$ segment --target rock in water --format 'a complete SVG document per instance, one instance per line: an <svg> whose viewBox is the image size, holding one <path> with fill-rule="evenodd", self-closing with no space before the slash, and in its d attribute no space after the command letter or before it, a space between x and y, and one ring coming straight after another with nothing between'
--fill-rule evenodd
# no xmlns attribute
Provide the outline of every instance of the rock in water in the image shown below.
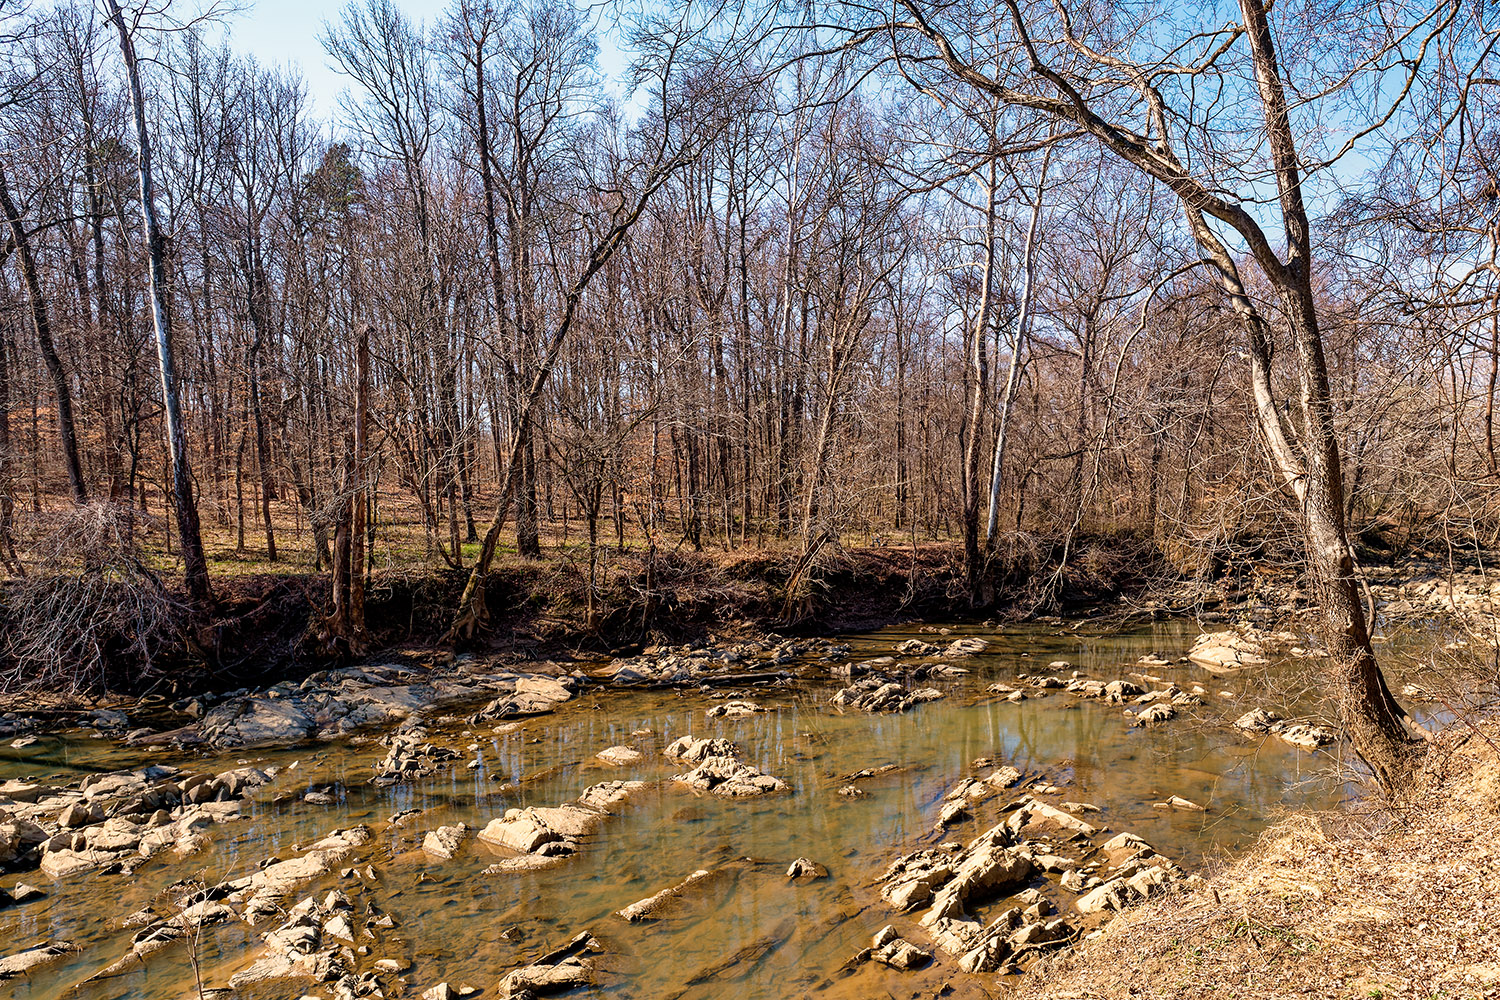
<svg viewBox="0 0 1500 1000"><path fill-rule="evenodd" d="M468 831L466 824L460 823L452 826L441 826L425 835L422 846L424 852L447 861L453 857Z"/></svg>
<svg viewBox="0 0 1500 1000"><path fill-rule="evenodd" d="M612 746L596 754L597 759L616 766L626 766L638 763L644 758L641 752L628 746Z"/></svg>
<svg viewBox="0 0 1500 1000"><path fill-rule="evenodd" d="M824 866L805 857L798 857L790 866L787 872L788 879L806 879L811 880L824 878L828 877L828 871Z"/></svg>

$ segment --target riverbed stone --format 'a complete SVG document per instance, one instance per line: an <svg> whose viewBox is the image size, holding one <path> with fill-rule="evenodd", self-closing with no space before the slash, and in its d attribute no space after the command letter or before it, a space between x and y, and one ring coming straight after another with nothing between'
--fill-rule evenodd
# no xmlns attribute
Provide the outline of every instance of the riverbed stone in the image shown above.
<svg viewBox="0 0 1500 1000"><path fill-rule="evenodd" d="M1033 836L1043 834L1061 832L1068 836L1092 837L1099 831L1096 827L1066 811L1027 796L1019 807L1007 818L1005 825L1013 834Z"/></svg>
<svg viewBox="0 0 1500 1000"><path fill-rule="evenodd" d="M0 813L0 864L13 864L21 857L28 854L49 839L45 830L35 822L17 817L8 817Z"/></svg>
<svg viewBox="0 0 1500 1000"><path fill-rule="evenodd" d="M639 763L643 758L643 754L634 748L622 745L610 747L596 754L597 759L616 766L627 766Z"/></svg>
<svg viewBox="0 0 1500 1000"><path fill-rule="evenodd" d="M836 692L830 699L830 703L838 707L849 708L873 714L903 712L919 704L944 698L944 693L934 688L921 688L908 692L902 684L883 675L872 674Z"/></svg>
<svg viewBox="0 0 1500 1000"><path fill-rule="evenodd" d="M615 812L632 796L647 786L645 781L607 781L598 783L587 788L581 793L577 801L581 805L602 813L611 814Z"/></svg>
<svg viewBox="0 0 1500 1000"><path fill-rule="evenodd" d="M828 877L828 871L822 864L805 857L797 857L788 868L787 877L791 879L797 879L814 880Z"/></svg>
<svg viewBox="0 0 1500 1000"><path fill-rule="evenodd" d="M215 707L206 714L201 724L205 736L212 744L228 747L257 748L290 745L310 738L318 728L316 722L297 701L289 699L236 698Z"/></svg>
<svg viewBox="0 0 1500 1000"><path fill-rule="evenodd" d="M54 878L67 878L99 867L106 859L102 855L94 853L83 853L71 850L58 850L48 852L43 856L40 867L43 873Z"/></svg>
<svg viewBox="0 0 1500 1000"><path fill-rule="evenodd" d="M1156 725L1169 721L1175 717L1177 713L1175 708L1169 703L1158 703L1150 705L1139 712L1130 717L1131 725L1142 727Z"/></svg>
<svg viewBox="0 0 1500 1000"><path fill-rule="evenodd" d="M530 965L514 970L503 977L497 986L497 996L516 1000L529 995L539 995L564 992L592 984L594 980L594 968L592 962L575 956L570 956L552 965Z"/></svg>
<svg viewBox="0 0 1500 1000"><path fill-rule="evenodd" d="M962 637L951 642L943 651L942 655L951 658L958 658L982 654L988 650L990 644L987 640L977 637Z"/></svg>
<svg viewBox="0 0 1500 1000"><path fill-rule="evenodd" d="M898 912L904 912L924 906L932 899L935 890L954 876L954 864L950 855L931 850L922 850L899 858L888 867L882 878L881 897Z"/></svg>
<svg viewBox="0 0 1500 1000"><path fill-rule="evenodd" d="M751 797L785 790L788 786L785 782L733 757L717 756L707 758L691 771L672 776L672 780L723 797Z"/></svg>
<svg viewBox="0 0 1500 1000"><path fill-rule="evenodd" d="M1293 746L1309 750L1315 750L1337 741L1339 737L1336 731L1328 727L1305 724L1293 724L1281 729L1275 733L1277 738Z"/></svg>
<svg viewBox="0 0 1500 1000"><path fill-rule="evenodd" d="M1243 714L1234 723L1234 727L1247 732L1258 733L1266 733L1273 732L1282 728L1282 718L1278 714L1262 708L1257 708Z"/></svg>
<svg viewBox="0 0 1500 1000"><path fill-rule="evenodd" d="M461 822L455 825L441 826L427 833L422 843L422 850L426 853L444 860L449 860L454 856L468 832L467 826Z"/></svg>
<svg viewBox="0 0 1500 1000"><path fill-rule="evenodd" d="M740 699L732 699L712 707L705 713L708 718L744 718L765 710L757 703Z"/></svg>
<svg viewBox="0 0 1500 1000"><path fill-rule="evenodd" d="M0 980L10 979L30 972L36 969L56 962L67 956L80 950L78 945L67 941L55 940L45 942L0 959Z"/></svg>
<svg viewBox="0 0 1500 1000"><path fill-rule="evenodd" d="M669 744L664 752L668 756L696 763L712 757L738 757L738 747L731 741L720 738L697 738L690 736L683 736Z"/></svg>
<svg viewBox="0 0 1500 1000"><path fill-rule="evenodd" d="M897 938L874 950L872 958L878 962L899 971L910 971L922 968L931 963L932 955L902 938Z"/></svg>
<svg viewBox="0 0 1500 1000"><path fill-rule="evenodd" d="M102 818L96 811L87 804L82 802L75 802L66 807L59 815L57 819L58 825L65 829L74 829L87 826Z"/></svg>
<svg viewBox="0 0 1500 1000"><path fill-rule="evenodd" d="M1188 653L1189 659L1197 665L1214 673L1224 673L1233 672L1247 667L1264 665L1269 662L1260 643L1237 631L1228 630L1200 635Z"/></svg>

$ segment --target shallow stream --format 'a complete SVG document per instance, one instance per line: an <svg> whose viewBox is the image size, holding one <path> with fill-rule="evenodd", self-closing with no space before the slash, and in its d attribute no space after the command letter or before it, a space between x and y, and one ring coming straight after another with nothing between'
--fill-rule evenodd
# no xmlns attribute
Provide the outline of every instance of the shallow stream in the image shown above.
<svg viewBox="0 0 1500 1000"><path fill-rule="evenodd" d="M770 1000L807 995L835 997L909 996L922 981L951 981L960 995L987 996L995 977L966 977L950 967L909 975L872 965L839 971L891 917L874 884L893 856L944 840L969 839L995 822L999 803L943 833L933 830L941 799L977 758L988 757L1063 788L1061 798L1098 805L1091 822L1138 835L1190 871L1244 847L1287 808L1332 806L1347 789L1329 775L1330 759L1268 740L1241 738L1221 722L1267 702L1263 686L1276 667L1248 676L1216 676L1186 665L1155 669L1135 663L1146 652L1184 653L1199 630L1192 622L1169 622L1114 634L1059 624L988 629L956 625L943 640L973 633L992 642L988 653L960 661L970 676L936 683L948 696L900 715L841 714L826 703L836 684L818 680L736 691L774 710L739 719L705 718L726 692L595 690L521 725L430 727L466 756L436 776L379 789L368 781L385 748L372 739L216 756L145 752L74 734L0 752L0 778L66 776L73 772L167 764L200 770L296 764L258 792L244 819L215 826L210 849L190 858L148 861L131 875L89 873L54 882L35 870L20 877L47 892L46 899L0 912L1 955L52 938L81 944L78 954L0 989L25 1000L72 996L87 1000L194 997L194 956L206 988L222 987L261 952L257 930L237 921L205 929L197 946L168 948L128 973L73 988L127 952L132 931L120 921L182 877L214 882L242 875L336 829L366 822L377 832L357 866L375 877L331 875L302 889L298 898L338 888L391 914L397 924L367 941L369 956L412 963L387 996L414 996L441 981L472 984L490 996L503 973L589 930L604 944L602 985L569 996ZM635 777L653 782L576 855L552 870L484 875L498 854L470 836L453 860L438 861L419 850L426 831L460 821L477 830L512 805L557 805L599 781ZM1159 728L1131 729L1119 707L1060 693L1012 704L985 692L989 684L1045 669L1055 659L1103 681L1144 671L1207 688L1206 704ZM660 753L669 741L686 733L732 738L746 761L789 782L790 792L753 799L722 799L661 780L687 768ZM629 925L613 912L703 869L723 869L658 920ZM909 626L848 638L853 659L885 655L904 638L934 639ZM826 865L830 878L793 885L785 870L800 855ZM623 743L646 754L638 765L616 768L593 758L599 750ZM897 769L859 782L864 797L839 795L852 773L889 764ZM335 784L334 804L311 805L292 793ZM1204 813L1153 809L1173 794L1206 805ZM284 981L243 990L237 996L293 997ZM424 812L399 828L388 819L409 808Z"/></svg>

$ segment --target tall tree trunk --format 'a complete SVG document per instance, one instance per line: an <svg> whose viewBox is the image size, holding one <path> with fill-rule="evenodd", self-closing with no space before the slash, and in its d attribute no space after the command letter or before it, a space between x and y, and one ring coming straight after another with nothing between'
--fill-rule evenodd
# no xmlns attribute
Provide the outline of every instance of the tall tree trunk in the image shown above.
<svg viewBox="0 0 1500 1000"><path fill-rule="evenodd" d="M976 607L982 603L982 569L979 541L980 454L989 389L989 369L987 349L996 256L997 165L992 157L988 166L986 191L983 260L978 310L970 333L969 388L968 412L964 432L964 449L961 484L963 515L964 566L970 607Z"/></svg>
<svg viewBox="0 0 1500 1000"><path fill-rule="evenodd" d="M61 444L72 497L76 504L86 504L89 498L80 462L69 381L53 341L46 303L40 283L29 235L11 194L6 174L0 168L0 207L5 213L27 294L34 331L56 395L56 408Z"/></svg>
<svg viewBox="0 0 1500 1000"><path fill-rule="evenodd" d="M1053 147L1049 144L1044 153L1023 251L1022 272L1023 282L1007 374L1000 396L991 470L986 535L986 544L990 552L994 552L998 534L999 505L1009 428L1019 387L1025 352L1029 343L1034 307L1035 292L1036 248L1048 171Z"/></svg>
<svg viewBox="0 0 1500 1000"><path fill-rule="evenodd" d="M202 609L213 604L213 594L200 534L198 514L193 496L186 430L183 420L173 346L167 321L164 241L157 222L154 199L151 142L144 106L144 95L133 40L117 0L107 0L109 13L116 28L128 76L137 142L137 167L142 220L146 235L149 260L148 285L161 379L167 446L171 464L173 505L182 549L187 587L194 602Z"/></svg>
<svg viewBox="0 0 1500 1000"><path fill-rule="evenodd" d="M15 550L13 535L14 512L13 481L12 473L13 459L12 442L10 428L10 409L11 405L8 337L5 328L0 325L0 565L19 575L24 575L24 570Z"/></svg>

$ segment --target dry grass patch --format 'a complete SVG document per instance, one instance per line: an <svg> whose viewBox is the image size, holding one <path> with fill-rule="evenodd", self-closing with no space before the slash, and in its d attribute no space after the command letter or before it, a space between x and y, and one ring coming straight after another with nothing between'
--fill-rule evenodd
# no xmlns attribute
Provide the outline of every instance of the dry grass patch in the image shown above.
<svg viewBox="0 0 1500 1000"><path fill-rule="evenodd" d="M1290 997L1351 998L1500 998L1500 722L1491 720L1480 728L1456 723L1432 750L1411 803L1400 808L1369 809L1365 813L1294 816L1270 830L1257 848L1209 876L1205 885L1122 914L1096 939L1033 970L1017 987L1018 998L1154 998L1231 997L1247 1000Z"/></svg>

